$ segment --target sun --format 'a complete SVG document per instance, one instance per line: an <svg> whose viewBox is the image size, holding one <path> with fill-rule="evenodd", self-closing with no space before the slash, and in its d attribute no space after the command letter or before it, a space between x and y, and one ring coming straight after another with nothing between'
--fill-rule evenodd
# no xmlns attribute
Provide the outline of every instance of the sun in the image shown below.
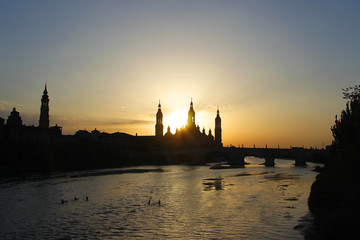
<svg viewBox="0 0 360 240"><path fill-rule="evenodd" d="M185 109L176 109L175 111L166 117L164 117L164 121L163 122L165 129L165 131L167 131L167 127L170 126L170 130L173 134L176 132L176 128L180 129L182 127L186 125L187 119L187 110Z"/></svg>

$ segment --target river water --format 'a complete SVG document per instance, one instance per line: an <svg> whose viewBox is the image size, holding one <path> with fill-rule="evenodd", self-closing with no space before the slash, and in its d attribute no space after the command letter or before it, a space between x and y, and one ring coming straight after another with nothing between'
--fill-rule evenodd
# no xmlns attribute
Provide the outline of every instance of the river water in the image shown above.
<svg viewBox="0 0 360 240"><path fill-rule="evenodd" d="M256 158L247 158L248 165L244 168L211 170L208 166L162 166L163 171L139 173L106 174L106 170L99 170L94 173L103 172L103 175L81 177L84 172L75 172L58 174L45 178L32 178L0 183L0 239L123 239L130 238L163 239L173 238L182 239L304 239L296 226L301 225L308 215L307 201L311 185L315 179L316 173L312 171L313 166L301 167L293 166L294 161L276 160L277 165L273 167L265 167L259 164L265 160ZM140 169L153 169L159 167L147 166ZM65 202L61 203L62 198Z"/></svg>

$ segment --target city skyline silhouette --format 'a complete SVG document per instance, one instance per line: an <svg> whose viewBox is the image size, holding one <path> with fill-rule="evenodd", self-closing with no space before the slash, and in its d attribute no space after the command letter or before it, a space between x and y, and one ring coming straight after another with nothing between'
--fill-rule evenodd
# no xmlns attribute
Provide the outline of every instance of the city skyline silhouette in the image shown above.
<svg viewBox="0 0 360 240"><path fill-rule="evenodd" d="M1 0L0 5L0 165L0 239L102 239L106 238L183 239L350 239L356 235L360 216L360 83L360 0L339 1L239 0L235 1L209 0L60 0Z"/></svg>
<svg viewBox="0 0 360 240"><path fill-rule="evenodd" d="M213 115L219 105L224 123L223 134L224 145L292 146L319 147L330 145L332 138L329 128L334 122L334 116L340 112L344 103L340 98L342 88L357 84L360 74L356 63L360 61L358 44L360 37L357 29L359 3L350 2L329 4L325 1L313 3L298 3L283 2L279 3L243 1L228 3L197 1L168 2L155 0L147 2L81 2L72 3L33 1L19 4L11 1L2 2L0 11L2 35L0 42L1 61L0 74L0 116L5 119L14 106L19 111L25 124L37 126L39 89L47 82L51 93L51 121L63 126L64 134L73 134L80 129L97 129L108 132L122 131L132 134L148 135L155 134L153 114L154 107L160 98L163 104L164 122L169 122L173 134L177 126L170 122L187 112L187 104L191 96L196 103L197 117L206 129L213 128Z"/></svg>
<svg viewBox="0 0 360 240"><path fill-rule="evenodd" d="M210 138L214 140L213 133L218 136L217 141L215 135L215 140L218 145L223 145L222 140L221 119L219 115L219 107L217 107L217 113L214 127L209 127L206 132L204 125L200 127L199 121L195 121L195 112L193 106L193 102L191 97L190 108L186 122L184 121L179 121L179 112L174 116L178 117L172 120L163 122L163 114L161 111L161 105L159 99L158 110L155 121L155 130L153 134L147 132L143 134L137 132L131 135L138 136L139 135L148 136L175 136L179 134L194 132L195 131L204 135L208 134ZM48 92L46 82L41 101L39 124L37 125L33 124L29 125L23 122L22 118L14 106L7 119L0 116L3 125L7 126L15 125L11 122L16 122L15 126L33 127L37 126L41 129L46 129L50 127L50 117L49 112L50 108ZM101 133L96 126L92 129L79 129L75 132L69 134L67 131L65 135L72 135L81 132L82 134L86 133L90 134L92 130ZM55 130L55 132L63 132L63 128L56 123L51 129L55 128L61 130ZM325 148L324 141L321 146L309 146L309 148ZM233 145L228 143L227 147L232 146L243 148L244 144ZM113 132L122 132L126 134L132 134L117 128L117 130ZM291 145L283 145L282 148L291 148L295 146L290 144ZM244 147L253 147L255 148L256 144L248 144ZM266 146L256 145L261 148L268 148L268 144L264 144ZM269 148L275 148L277 147L274 145L269 144ZM171 132L171 124L176 129ZM186 115L182 112L182 118ZM278 143L277 148L281 148ZM102 131L103 133L107 133L107 131ZM305 147L303 145L299 147Z"/></svg>

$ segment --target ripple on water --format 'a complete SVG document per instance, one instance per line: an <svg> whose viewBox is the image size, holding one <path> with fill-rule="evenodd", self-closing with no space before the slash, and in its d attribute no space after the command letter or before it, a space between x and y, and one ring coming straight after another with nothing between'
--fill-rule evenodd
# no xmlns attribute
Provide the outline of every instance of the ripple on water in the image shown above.
<svg viewBox="0 0 360 240"><path fill-rule="evenodd" d="M296 180L300 178L300 176L299 174L295 174L286 172L280 172L278 173L264 176L265 179L270 180L276 181L287 180Z"/></svg>
<svg viewBox="0 0 360 240"><path fill-rule="evenodd" d="M264 166L239 169L210 170L206 167L186 168L184 172L181 166L167 166L167 171L119 174L103 174L92 176L73 178L65 177L39 180L36 184L22 183L2 189L0 197L0 213L7 213L0 215L0 238L33 239L104 239L129 238L162 239L166 238L213 239L299 239L303 237L292 228L298 224L297 220L307 212L306 198L300 196L307 196L315 174L303 168L275 168L271 171L265 170ZM74 196L89 196L89 201L73 201ZM151 195L154 203L161 199L161 206L146 203ZM60 204L61 199L69 200L66 204Z"/></svg>

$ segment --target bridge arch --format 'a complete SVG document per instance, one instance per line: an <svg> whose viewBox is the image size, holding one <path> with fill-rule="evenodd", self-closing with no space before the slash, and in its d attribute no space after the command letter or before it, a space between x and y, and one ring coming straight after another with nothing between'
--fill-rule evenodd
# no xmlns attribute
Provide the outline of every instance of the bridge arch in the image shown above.
<svg viewBox="0 0 360 240"><path fill-rule="evenodd" d="M224 148L224 150L228 156L229 160L228 163L231 165L246 165L245 158L251 156L261 158L265 160L263 164L266 166L275 166L276 162L276 159L290 159L295 161L294 166L306 166L306 161L309 156L310 155L314 154L314 150L309 149L297 148L284 149L274 148L236 148Z"/></svg>

